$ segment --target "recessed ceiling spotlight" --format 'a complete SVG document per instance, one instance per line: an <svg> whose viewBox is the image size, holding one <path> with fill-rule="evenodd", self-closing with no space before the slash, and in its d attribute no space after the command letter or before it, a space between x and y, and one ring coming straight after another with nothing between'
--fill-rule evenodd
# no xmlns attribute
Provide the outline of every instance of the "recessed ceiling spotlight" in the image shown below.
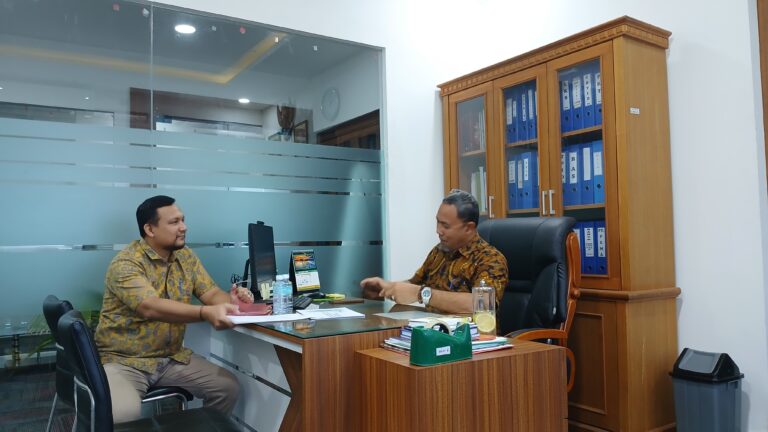
<svg viewBox="0 0 768 432"><path fill-rule="evenodd" d="M3 90L3 88L4 87L0 86L0 90Z"/></svg>
<svg viewBox="0 0 768 432"><path fill-rule="evenodd" d="M279 37L277 36L275 36L274 42L277 43L279 43Z"/></svg>
<svg viewBox="0 0 768 432"><path fill-rule="evenodd" d="M313 45L313 49L314 51L318 51L318 47L317 45Z"/></svg>
<svg viewBox="0 0 768 432"><path fill-rule="evenodd" d="M239 97L238 102L242 104L246 104L250 103L250 100L247 98L240 98Z"/></svg>
<svg viewBox="0 0 768 432"><path fill-rule="evenodd" d="M89 96L85 96L84 99L84 100L88 100L91 98Z"/></svg>
<svg viewBox="0 0 768 432"><path fill-rule="evenodd" d="M217 31L217 27L214 25L211 26L211 31L213 31L213 32Z"/></svg>
<svg viewBox="0 0 768 432"><path fill-rule="evenodd" d="M180 24L175 26L175 31L181 34L191 34L195 33L196 29L194 26L186 24Z"/></svg>

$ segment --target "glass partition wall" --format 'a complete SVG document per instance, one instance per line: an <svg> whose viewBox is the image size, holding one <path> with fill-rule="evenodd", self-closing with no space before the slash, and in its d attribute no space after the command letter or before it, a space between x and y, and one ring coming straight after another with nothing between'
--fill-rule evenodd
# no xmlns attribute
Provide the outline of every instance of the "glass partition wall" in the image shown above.
<svg viewBox="0 0 768 432"><path fill-rule="evenodd" d="M278 272L287 272L291 249L315 249L323 290L358 295L361 277L382 273L382 163L379 145L357 148L316 144L317 137L339 125L354 125L356 118L378 116L382 86L380 49L232 19L139 2L83 0L3 0L0 7L0 103L0 289L7 297L0 305L0 326L19 327L39 313L45 295L53 293L83 310L100 308L105 270L115 253L140 235L135 220L135 207L147 197L160 194L175 196L189 227L187 240L218 284L227 290L232 273L242 274L247 254L247 224L260 220L274 227Z"/></svg>

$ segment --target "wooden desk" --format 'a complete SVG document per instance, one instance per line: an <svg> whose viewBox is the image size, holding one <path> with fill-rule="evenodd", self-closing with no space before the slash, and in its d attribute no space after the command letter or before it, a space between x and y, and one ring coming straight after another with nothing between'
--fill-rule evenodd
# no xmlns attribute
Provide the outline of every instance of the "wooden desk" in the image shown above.
<svg viewBox="0 0 768 432"><path fill-rule="evenodd" d="M357 361L361 378L360 389L362 431L536 431L567 431L567 403L565 353L564 348L523 341L511 349L479 354L469 360L429 367L410 366L408 356L379 348L357 352Z"/></svg>
<svg viewBox="0 0 768 432"><path fill-rule="evenodd" d="M385 310L382 302L367 301L361 305L348 305L353 309L366 314L364 319L318 321L314 329L305 332L294 330L290 323L239 326L227 331L211 331L208 325L188 326L188 346L234 373L241 384L241 395L233 414L236 420L259 432L272 431L351 431L366 430L369 422L384 422L382 413L372 413L373 417L362 415L362 396L372 392L368 383L361 385L361 351L376 348L385 338L397 335L404 322L372 315ZM466 363L477 364L477 371L460 372L473 380L486 383L486 387L499 389L498 401L493 403L504 408L491 417L506 425L521 421L508 419L509 409L518 417L526 420L531 416L563 419L565 415L565 360L561 348L524 342L512 350L482 354L472 360L434 368L423 368L418 383L434 381L444 386L447 375L437 373ZM548 395L549 406L540 401L523 402L539 394ZM490 386L498 379L516 383L512 386ZM210 344L206 347L194 344L192 339ZM394 416L399 422L406 418L403 414ZM400 357L407 365L408 357L392 353ZM196 335L191 338L189 328L194 328ZM492 430L473 427L463 430ZM376 384L384 387L386 380ZM401 396L397 390L391 396ZM422 427L421 431L436 430Z"/></svg>
<svg viewBox="0 0 768 432"><path fill-rule="evenodd" d="M293 330L291 323L285 323L237 326L233 330L209 333L209 350L198 346L189 346L197 352L208 352L209 359L235 373L241 385L241 395L233 414L236 420L257 431L348 431L359 430L359 409L352 409L357 389L355 354L358 350L374 348L387 338L398 335L401 327L407 322L372 315L386 310L382 301L366 301L364 305L346 305L351 309L366 314L366 318L318 321L313 329L308 331ZM199 340L207 336L197 334L194 339ZM205 327L198 326L196 331L206 331Z"/></svg>

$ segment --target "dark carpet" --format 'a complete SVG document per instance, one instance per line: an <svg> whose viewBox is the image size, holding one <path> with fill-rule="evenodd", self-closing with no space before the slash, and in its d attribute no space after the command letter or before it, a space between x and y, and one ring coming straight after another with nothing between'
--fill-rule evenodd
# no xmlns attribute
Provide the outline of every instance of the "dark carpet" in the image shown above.
<svg viewBox="0 0 768 432"><path fill-rule="evenodd" d="M47 423L55 392L55 372L49 367L24 368L15 370L0 369L0 432L40 432L45 430ZM52 431L63 432L71 430L73 418L73 410L59 401L55 414Z"/></svg>

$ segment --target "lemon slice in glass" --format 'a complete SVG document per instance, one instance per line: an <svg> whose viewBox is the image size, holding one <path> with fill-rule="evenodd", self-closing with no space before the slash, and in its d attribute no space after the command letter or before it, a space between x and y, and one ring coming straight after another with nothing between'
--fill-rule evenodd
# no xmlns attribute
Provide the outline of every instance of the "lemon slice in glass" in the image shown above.
<svg viewBox="0 0 768 432"><path fill-rule="evenodd" d="M496 320L494 315L488 312L479 312L474 315L474 320L477 326L478 330L482 333L495 333Z"/></svg>

